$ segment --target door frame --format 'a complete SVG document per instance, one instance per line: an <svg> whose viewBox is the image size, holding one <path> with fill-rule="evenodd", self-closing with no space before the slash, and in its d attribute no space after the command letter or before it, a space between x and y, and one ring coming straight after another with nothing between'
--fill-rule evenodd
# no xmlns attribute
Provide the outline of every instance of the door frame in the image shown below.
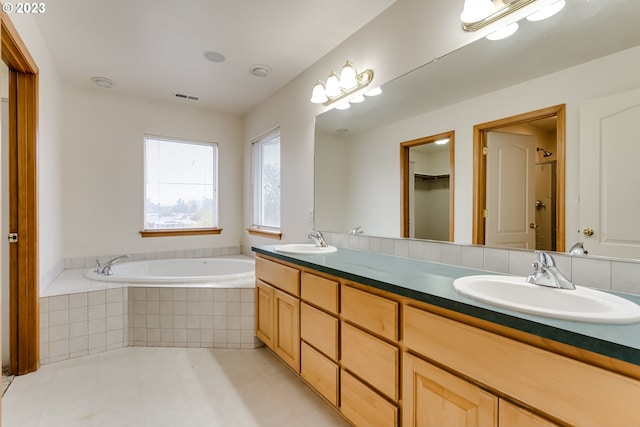
<svg viewBox="0 0 640 427"><path fill-rule="evenodd" d="M409 192L410 180L409 176L410 166L410 148L435 142L437 140L448 138L450 141L449 151L450 181L449 198L449 241L452 242L454 238L454 189L455 141L455 130L399 143L400 144L401 203L401 237L408 238L410 234L410 227L409 220L410 216L409 205Z"/></svg>
<svg viewBox="0 0 640 427"><path fill-rule="evenodd" d="M556 210L556 251L561 252L565 251L565 193L566 137L566 104L561 104L489 122L475 125L473 131L473 207L472 244L485 245L485 224L484 211L486 207L486 157L483 150L487 143L487 133L506 127L527 123L545 118L556 117L556 132L557 168L556 195L557 199Z"/></svg>
<svg viewBox="0 0 640 427"><path fill-rule="evenodd" d="M9 165L10 207L9 220L11 232L18 232L18 242L10 245L10 353L10 374L20 375L35 371L40 367L39 330L39 259L38 254L37 165L38 99L38 88L39 72L38 67L8 16L3 11L0 15L1 58L9 68L9 123Z"/></svg>

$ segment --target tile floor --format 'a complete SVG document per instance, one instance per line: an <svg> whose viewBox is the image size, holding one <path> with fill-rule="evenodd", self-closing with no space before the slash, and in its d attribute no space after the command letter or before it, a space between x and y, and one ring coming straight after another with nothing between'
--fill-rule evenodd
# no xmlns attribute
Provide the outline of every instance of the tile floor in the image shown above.
<svg viewBox="0 0 640 427"><path fill-rule="evenodd" d="M321 399L267 349L226 349L127 347L103 353L45 365L37 372L15 378L2 400L2 427L61 427L90 426L127 427L268 427L310 427L349 426L332 407Z"/></svg>

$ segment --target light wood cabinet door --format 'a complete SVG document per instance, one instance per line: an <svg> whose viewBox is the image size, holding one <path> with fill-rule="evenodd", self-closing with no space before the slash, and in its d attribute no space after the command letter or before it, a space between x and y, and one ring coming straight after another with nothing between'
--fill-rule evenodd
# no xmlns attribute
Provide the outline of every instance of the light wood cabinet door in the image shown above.
<svg viewBox="0 0 640 427"><path fill-rule="evenodd" d="M525 409L515 405L505 400L500 399L499 404L499 423L500 427L559 427L559 425L541 417Z"/></svg>
<svg viewBox="0 0 640 427"><path fill-rule="evenodd" d="M274 291L274 315L273 319L274 325L273 351L286 363L292 367L296 372L300 373L300 343L299 320L300 304L299 299L276 289Z"/></svg>
<svg viewBox="0 0 640 427"><path fill-rule="evenodd" d="M404 352L403 363L403 427L498 427L498 398L492 394L423 360Z"/></svg>
<svg viewBox="0 0 640 427"><path fill-rule="evenodd" d="M256 297L255 309L256 313L255 317L256 327L256 335L264 344L273 349L273 332L274 334L273 324L274 314L273 316L274 300L274 288L260 280L257 280L255 289Z"/></svg>

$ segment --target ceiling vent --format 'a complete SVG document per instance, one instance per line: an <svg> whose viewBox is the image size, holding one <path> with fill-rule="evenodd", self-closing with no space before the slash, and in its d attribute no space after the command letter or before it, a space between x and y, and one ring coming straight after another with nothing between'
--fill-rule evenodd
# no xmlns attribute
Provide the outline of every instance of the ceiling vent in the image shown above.
<svg viewBox="0 0 640 427"><path fill-rule="evenodd" d="M199 99L199 97L185 94L181 93L174 93L174 96L178 98L191 100L196 101L200 100Z"/></svg>

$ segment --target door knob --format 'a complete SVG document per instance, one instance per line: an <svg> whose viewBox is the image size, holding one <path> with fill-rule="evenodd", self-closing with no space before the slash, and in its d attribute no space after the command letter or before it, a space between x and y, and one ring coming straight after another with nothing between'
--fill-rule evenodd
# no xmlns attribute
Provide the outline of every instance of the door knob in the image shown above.
<svg viewBox="0 0 640 427"><path fill-rule="evenodd" d="M533 223L530 223L529 226L530 229L535 229L537 228L537 224Z"/></svg>
<svg viewBox="0 0 640 427"><path fill-rule="evenodd" d="M583 234L586 236L592 236L594 234L594 230L592 228L588 228L588 227L583 230Z"/></svg>

